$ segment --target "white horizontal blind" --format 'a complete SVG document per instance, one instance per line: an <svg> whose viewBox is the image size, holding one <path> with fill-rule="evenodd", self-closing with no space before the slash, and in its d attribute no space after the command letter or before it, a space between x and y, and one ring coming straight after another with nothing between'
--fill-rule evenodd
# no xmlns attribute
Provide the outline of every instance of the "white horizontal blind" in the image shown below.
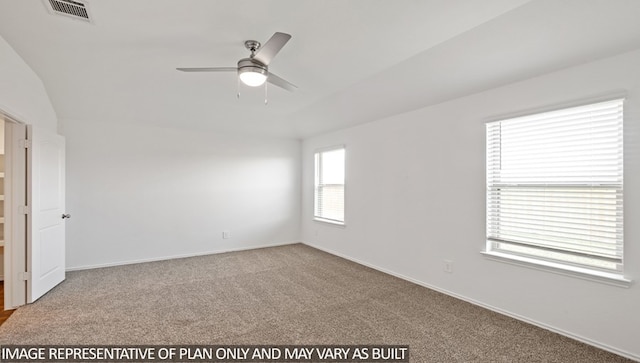
<svg viewBox="0 0 640 363"><path fill-rule="evenodd" d="M344 224L344 201L345 179L345 151L344 146L336 149L327 150L315 153L315 192L314 215L315 219L340 224Z"/></svg>
<svg viewBox="0 0 640 363"><path fill-rule="evenodd" d="M608 271L621 271L623 255L623 99L487 123L487 249L494 251Z"/></svg>

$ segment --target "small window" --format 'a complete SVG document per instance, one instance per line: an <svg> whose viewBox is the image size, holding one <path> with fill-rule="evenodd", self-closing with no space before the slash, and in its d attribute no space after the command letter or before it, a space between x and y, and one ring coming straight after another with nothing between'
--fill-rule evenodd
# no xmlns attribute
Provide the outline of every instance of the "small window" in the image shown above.
<svg viewBox="0 0 640 363"><path fill-rule="evenodd" d="M345 168L345 147L340 147L319 151L315 153L315 171L314 216L315 220L344 225Z"/></svg>
<svg viewBox="0 0 640 363"><path fill-rule="evenodd" d="M565 268L577 267L581 270L600 271L622 275L623 261L623 99L487 123L486 128L487 184L486 195L487 253L497 253L503 257L516 256L530 262Z"/></svg>

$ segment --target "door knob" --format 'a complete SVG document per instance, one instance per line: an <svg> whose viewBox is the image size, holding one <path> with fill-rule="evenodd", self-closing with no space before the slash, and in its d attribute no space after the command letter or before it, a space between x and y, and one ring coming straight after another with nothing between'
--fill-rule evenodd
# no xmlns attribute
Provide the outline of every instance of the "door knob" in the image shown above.
<svg viewBox="0 0 640 363"><path fill-rule="evenodd" d="M62 214L62 219L66 219L71 218L71 215L69 214Z"/></svg>

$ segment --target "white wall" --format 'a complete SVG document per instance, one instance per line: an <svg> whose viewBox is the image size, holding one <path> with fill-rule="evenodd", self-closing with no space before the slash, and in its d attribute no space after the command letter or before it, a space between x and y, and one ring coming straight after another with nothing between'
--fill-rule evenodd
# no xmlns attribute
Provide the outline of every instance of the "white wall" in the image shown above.
<svg viewBox="0 0 640 363"><path fill-rule="evenodd" d="M45 89L40 79L36 74L0 35L0 113L4 113L19 121L55 131L57 127L56 115Z"/></svg>
<svg viewBox="0 0 640 363"><path fill-rule="evenodd" d="M67 269L75 269L142 261L298 242L300 234L300 140L252 138L230 135L129 125L63 120L67 141L67 211L73 216L67 223ZM231 232L231 239L222 239L223 229Z"/></svg>
<svg viewBox="0 0 640 363"><path fill-rule="evenodd" d="M452 101L344 130L303 140L303 241L309 244L461 297L522 318L640 360L640 313L640 287L635 283L628 289L489 260L480 255L485 243L485 121L498 117L572 103L626 90L628 94L625 111L625 276L635 280L640 278L640 162L640 50L615 57L590 63ZM316 148L345 143L347 152L346 199L346 228L341 228L312 221L313 199L313 153ZM454 260L454 271L450 275L443 271L445 259Z"/></svg>

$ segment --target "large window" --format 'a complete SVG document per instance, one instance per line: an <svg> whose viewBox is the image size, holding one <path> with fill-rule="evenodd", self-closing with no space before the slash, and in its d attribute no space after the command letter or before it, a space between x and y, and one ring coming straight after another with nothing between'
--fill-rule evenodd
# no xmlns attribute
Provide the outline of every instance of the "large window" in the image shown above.
<svg viewBox="0 0 640 363"><path fill-rule="evenodd" d="M344 224L344 202L345 180L345 147L339 147L315 152L315 176L314 217L316 220L338 224Z"/></svg>
<svg viewBox="0 0 640 363"><path fill-rule="evenodd" d="M578 267L578 271L602 271L621 275L623 263L623 99L610 101L493 122L486 124L487 140L487 210L486 214L487 252L530 262L565 268Z"/></svg>

